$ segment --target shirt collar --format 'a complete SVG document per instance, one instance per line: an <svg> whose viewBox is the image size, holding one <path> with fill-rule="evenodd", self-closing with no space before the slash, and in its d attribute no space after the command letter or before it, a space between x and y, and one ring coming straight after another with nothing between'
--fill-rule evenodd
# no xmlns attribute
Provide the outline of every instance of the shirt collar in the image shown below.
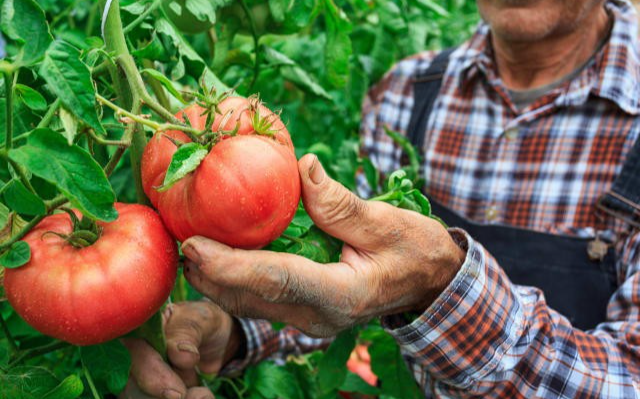
<svg viewBox="0 0 640 399"><path fill-rule="evenodd" d="M591 94L610 100L627 113L635 115L640 113L640 59L637 34L638 28L635 8L626 0L608 0L605 6L613 18L612 30L608 42L596 56L595 61L573 80L555 101L556 105L578 105L584 103ZM490 31L487 24L481 22L472 38L451 55L452 68L448 68L450 72L458 71L461 86L466 86L482 74L491 84L498 83L499 79L493 59L492 49L489 43Z"/></svg>

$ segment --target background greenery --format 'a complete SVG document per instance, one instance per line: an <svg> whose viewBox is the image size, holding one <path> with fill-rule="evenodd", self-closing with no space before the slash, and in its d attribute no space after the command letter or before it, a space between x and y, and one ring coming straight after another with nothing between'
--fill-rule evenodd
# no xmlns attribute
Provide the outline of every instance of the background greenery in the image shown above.
<svg viewBox="0 0 640 399"><path fill-rule="evenodd" d="M127 44L148 89L157 102L174 112L193 99L189 92L198 91L200 85L234 88L245 97L258 93L271 109L281 109L299 155L314 151L334 177L353 190L355 170L364 165L371 182L377 178L369 163L357 156L361 101L367 90L398 60L426 49L438 49L458 44L468 38L479 20L474 0L180 0L181 7L172 7L167 0L122 0L120 6ZM109 162L121 149L100 143L93 135L97 132L103 140L122 140L123 129L109 109L97 106L94 91L108 98L121 98L111 73L115 58L105 47L101 32L101 2L93 0L1 0L0 26L6 46L0 66L6 72L9 65L15 66L11 114L14 146L20 147L36 127L46 127L64 136L73 146L89 150L100 167L112 168ZM336 398L337 389L403 399L420 396L392 339L374 324L342 334L328 352L292 358L285 366L265 362L236 379L207 379L219 398ZM23 322L3 298L0 289L0 399L43 398L111 397L121 390L127 378L129 360L125 349L117 342L80 349L40 335ZM0 161L1 193L0 214L1 242L6 242L28 222L56 206L61 186L46 181L36 170L26 176L37 195L26 195L15 171ZM272 248L293 251L328 261L333 255L332 242L313 231L308 217L301 211L287 233L311 237L327 248L292 246L277 240ZM382 380L380 388L371 388L344 367L348 355L356 340L370 343L374 371ZM127 149L108 179L120 202L139 201ZM5 141L7 121L7 85L0 86L0 143ZM174 301L198 297L181 278L174 292ZM173 16L186 9L201 22ZM87 384L87 373L94 377L97 392L92 393ZM91 80L72 79L78 71L88 73ZM198 24L212 28L195 34L191 32ZM2 247L4 258L11 251ZM147 137L154 129L146 129Z"/></svg>

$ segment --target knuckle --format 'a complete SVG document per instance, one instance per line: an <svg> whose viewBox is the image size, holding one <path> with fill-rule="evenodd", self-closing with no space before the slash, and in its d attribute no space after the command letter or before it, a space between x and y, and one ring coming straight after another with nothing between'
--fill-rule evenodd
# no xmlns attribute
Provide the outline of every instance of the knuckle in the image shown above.
<svg viewBox="0 0 640 399"><path fill-rule="evenodd" d="M367 204L356 196L344 190L335 194L335 199L325 211L325 220L330 224L339 224L351 220L362 218L366 210Z"/></svg>

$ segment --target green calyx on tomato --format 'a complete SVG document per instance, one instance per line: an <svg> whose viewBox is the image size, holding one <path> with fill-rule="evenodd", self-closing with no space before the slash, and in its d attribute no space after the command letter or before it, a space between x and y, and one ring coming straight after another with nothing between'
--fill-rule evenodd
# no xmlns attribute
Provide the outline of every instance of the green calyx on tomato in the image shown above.
<svg viewBox="0 0 640 399"><path fill-rule="evenodd" d="M49 234L55 235L63 239L75 248L85 248L95 243L100 237L102 233L102 227L99 225L92 219L83 215L81 219L79 219L75 212L68 208L62 208L62 210L69 215L72 222L73 227L71 232L67 234L60 233L55 231L49 231L44 233L44 235Z"/></svg>
<svg viewBox="0 0 640 399"><path fill-rule="evenodd" d="M200 102L187 107L175 116L201 132L193 138L181 131L157 132L147 145L142 158L142 179L145 192L160 214L171 233L180 241L195 235L204 236L234 247L245 248L260 248L277 238L289 224L298 206L300 195L300 182L297 161L289 133L276 112L272 112L255 98L227 96L217 102Z"/></svg>

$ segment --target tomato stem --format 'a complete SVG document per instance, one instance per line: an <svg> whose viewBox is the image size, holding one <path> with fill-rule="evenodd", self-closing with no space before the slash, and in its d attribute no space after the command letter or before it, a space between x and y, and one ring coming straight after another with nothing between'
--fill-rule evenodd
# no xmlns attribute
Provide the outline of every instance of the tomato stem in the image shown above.
<svg viewBox="0 0 640 399"><path fill-rule="evenodd" d="M27 360L52 352L69 347L71 345L62 341L55 341L48 344L41 346L25 350L20 353L21 354L9 363L8 367L11 368L20 364Z"/></svg>
<svg viewBox="0 0 640 399"><path fill-rule="evenodd" d="M8 71L4 73L5 88L6 106L5 116L6 122L6 131L5 148L10 149L12 148L13 122L13 89L14 91L13 82L13 73Z"/></svg>
<svg viewBox="0 0 640 399"><path fill-rule="evenodd" d="M253 88L257 80L259 74L260 68L260 58L259 43L260 37L257 31L255 21L251 12L244 0L240 0L240 4L249 22L252 35L254 43L254 51L255 55L253 77L251 82L249 86L249 92Z"/></svg>
<svg viewBox="0 0 640 399"><path fill-rule="evenodd" d="M83 373L86 379L91 391L94 398L95 399L102 399L96 388L93 380L84 362L82 362L82 367Z"/></svg>
<svg viewBox="0 0 640 399"><path fill-rule="evenodd" d="M157 8L159 7L163 0L155 0L154 2L147 6L147 8L133 21L123 29L123 34L127 34L133 30L136 27L143 22L146 17Z"/></svg>
<svg viewBox="0 0 640 399"><path fill-rule="evenodd" d="M18 348L16 343L1 313L0 316L0 327L2 330L4 334L7 339L11 353L12 354L14 354L18 352Z"/></svg>

